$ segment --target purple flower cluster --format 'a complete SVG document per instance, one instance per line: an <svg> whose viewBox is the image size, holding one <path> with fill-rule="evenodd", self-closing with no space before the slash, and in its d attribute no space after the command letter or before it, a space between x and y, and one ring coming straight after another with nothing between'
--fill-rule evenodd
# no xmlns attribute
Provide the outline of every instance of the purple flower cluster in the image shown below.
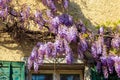
<svg viewBox="0 0 120 80"><path fill-rule="evenodd" d="M104 28L102 27L100 27L98 33L101 35L105 34L104 33Z"/></svg>
<svg viewBox="0 0 120 80"><path fill-rule="evenodd" d="M64 42L64 40L60 38L57 38L55 41L54 45L56 48L57 53L61 54L62 53L65 51Z"/></svg>
<svg viewBox="0 0 120 80"><path fill-rule="evenodd" d="M115 61L110 57L107 58L107 63L108 69L110 74L112 74L114 69L114 65Z"/></svg>
<svg viewBox="0 0 120 80"><path fill-rule="evenodd" d="M113 58L115 62L115 66L114 64L115 67L115 70L119 78L120 78L120 57L117 56Z"/></svg>
<svg viewBox="0 0 120 80"><path fill-rule="evenodd" d="M73 21L71 16L66 14L63 14L59 16L59 20L61 24L68 26L72 26L73 25Z"/></svg>
<svg viewBox="0 0 120 80"><path fill-rule="evenodd" d="M120 39L119 34L116 34L114 38L112 39L111 44L113 48L119 49L120 47Z"/></svg>
<svg viewBox="0 0 120 80"><path fill-rule="evenodd" d="M61 27L62 24L62 26L67 27L71 27L73 25L73 21L71 16L66 14L64 14L54 17L53 16L51 12L47 12L47 16L51 19L48 21L50 26L49 27L51 32L52 32L57 34L58 32L58 28ZM66 26L64 26L64 25L65 25ZM61 30L61 29L60 28L60 30Z"/></svg>
<svg viewBox="0 0 120 80"><path fill-rule="evenodd" d="M56 7L54 3L54 0L42 0L42 3L53 11L56 11Z"/></svg>
<svg viewBox="0 0 120 80"><path fill-rule="evenodd" d="M69 64L71 64L73 60L72 51L68 43L65 39L59 39L61 38L57 39L54 43L50 42L46 43L47 44L38 43L33 49L31 53L31 55L28 60L28 69L31 69L32 65L34 65L34 70L37 71L38 71L39 66L38 68L38 66L43 64L44 57L49 58L53 58L64 53L65 53L66 57L66 62Z"/></svg>
<svg viewBox="0 0 120 80"><path fill-rule="evenodd" d="M63 5L66 10L68 7L69 0L63 0L64 2L64 3Z"/></svg>
<svg viewBox="0 0 120 80"><path fill-rule="evenodd" d="M78 31L82 33L85 33L86 32L86 28L82 21L79 21L76 25Z"/></svg>
<svg viewBox="0 0 120 80"><path fill-rule="evenodd" d="M30 15L30 7L25 4L24 4L20 13L21 19L21 21L24 21L28 19Z"/></svg>
<svg viewBox="0 0 120 80"><path fill-rule="evenodd" d="M96 40L93 44L92 42L91 51L91 55L92 53L93 57L97 59L98 58L101 56L102 56L103 52L103 45L104 41L102 36L99 36L97 42Z"/></svg>
<svg viewBox="0 0 120 80"><path fill-rule="evenodd" d="M56 11L57 9L55 3L56 2L60 0L42 0L42 3L46 6L53 11ZM66 10L68 7L69 0L62 0L63 6Z"/></svg>
<svg viewBox="0 0 120 80"><path fill-rule="evenodd" d="M7 19L8 13L8 4L12 1L10 0L0 0L0 18L4 19L3 20Z"/></svg>
<svg viewBox="0 0 120 80"><path fill-rule="evenodd" d="M66 40L64 41L65 47L65 51L66 57L65 58L67 63L70 64L73 62L73 56L72 51L69 45Z"/></svg>
<svg viewBox="0 0 120 80"><path fill-rule="evenodd" d="M58 31L58 35L60 35L60 37L65 39L70 43L72 41L76 41L77 35L78 34L77 31L76 27L74 26L69 27L69 28L64 25L60 25L62 26L59 26Z"/></svg>
<svg viewBox="0 0 120 80"><path fill-rule="evenodd" d="M114 66L114 62L113 59L112 59L109 57L102 57L100 58L101 60L102 65L101 63L101 65L104 76L104 78L106 78L107 80L109 73L112 74L114 69L113 66ZM108 71L109 71L109 72L108 73Z"/></svg>
<svg viewBox="0 0 120 80"><path fill-rule="evenodd" d="M78 57L81 59L85 58L84 57L85 50L86 52L88 48L88 44L86 40L82 35L83 34L79 34L80 41L78 43Z"/></svg>
<svg viewBox="0 0 120 80"><path fill-rule="evenodd" d="M38 23L38 25L41 30L46 21L43 19L42 14L39 10L37 10L34 15L35 16L35 20L34 21L37 25Z"/></svg>

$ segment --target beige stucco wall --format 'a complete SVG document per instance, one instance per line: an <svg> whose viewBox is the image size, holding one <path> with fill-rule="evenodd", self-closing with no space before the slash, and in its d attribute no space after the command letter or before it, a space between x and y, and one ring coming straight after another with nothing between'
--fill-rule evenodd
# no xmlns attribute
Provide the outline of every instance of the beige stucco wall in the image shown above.
<svg viewBox="0 0 120 80"><path fill-rule="evenodd" d="M73 15L75 20L81 19L87 26L92 31L91 29L94 29L94 25L95 26L99 24L101 24L107 21L111 21L113 22L119 20L120 20L120 0L70 0L70 5L68 11L68 13L72 15L72 17ZM32 43L35 41L29 42L25 42L17 44L19 43L15 41L11 38L10 39L10 34L6 33L2 33L1 35L0 33L0 60L5 60L16 61L20 61L23 56L28 56L30 53L35 43ZM18 0L18 1L20 4L27 3L30 5L31 5L32 9L39 8L44 8L44 7L40 2L40 0Z"/></svg>

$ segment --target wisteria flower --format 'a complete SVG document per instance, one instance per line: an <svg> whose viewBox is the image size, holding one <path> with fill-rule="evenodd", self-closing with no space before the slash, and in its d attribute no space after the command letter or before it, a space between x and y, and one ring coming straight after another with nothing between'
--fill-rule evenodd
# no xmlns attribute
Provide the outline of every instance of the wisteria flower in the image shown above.
<svg viewBox="0 0 120 80"><path fill-rule="evenodd" d="M31 56L30 56L32 60L36 60L35 59L38 55L38 48L36 47L34 47L31 53Z"/></svg>
<svg viewBox="0 0 120 80"><path fill-rule="evenodd" d="M114 35L116 36L112 39L111 44L113 48L119 49L120 45L120 39L119 35Z"/></svg>
<svg viewBox="0 0 120 80"><path fill-rule="evenodd" d="M30 56L28 59L28 64L27 65L29 70L30 70L33 64L33 60L31 60Z"/></svg>
<svg viewBox="0 0 120 80"><path fill-rule="evenodd" d="M67 38L67 37L69 33L68 32L68 28L66 26L62 25L60 25L58 29L58 34L59 34L61 38Z"/></svg>
<svg viewBox="0 0 120 80"><path fill-rule="evenodd" d="M63 0L64 4L64 8L67 9L68 7L68 5L69 1L67 0Z"/></svg>
<svg viewBox="0 0 120 80"><path fill-rule="evenodd" d="M59 53L63 53L65 51L64 42L62 39L56 39L55 43L54 44L55 47L57 52Z"/></svg>
<svg viewBox="0 0 120 80"><path fill-rule="evenodd" d="M91 53L94 58L98 58L97 51L96 43L92 43L91 49Z"/></svg>
<svg viewBox="0 0 120 80"><path fill-rule="evenodd" d="M108 57L107 60L108 69L110 74L112 74L114 69L114 60L110 57Z"/></svg>
<svg viewBox="0 0 120 80"><path fill-rule="evenodd" d="M52 19L54 16L51 10L47 10L46 13L49 18Z"/></svg>
<svg viewBox="0 0 120 80"><path fill-rule="evenodd" d="M59 20L61 24L63 24L67 26L72 26L73 24L72 16L71 16L67 14L63 14L59 16Z"/></svg>
<svg viewBox="0 0 120 80"><path fill-rule="evenodd" d="M98 32L99 32L100 35L103 35L104 33L104 28L102 27L100 27Z"/></svg>
<svg viewBox="0 0 120 80"><path fill-rule="evenodd" d="M35 60L34 62L34 71L37 72L39 67L39 65Z"/></svg>
<svg viewBox="0 0 120 80"><path fill-rule="evenodd" d="M78 35L77 30L75 26L71 26L73 27L69 27L68 31L67 36L66 38L69 43L72 41L76 42L77 36Z"/></svg>

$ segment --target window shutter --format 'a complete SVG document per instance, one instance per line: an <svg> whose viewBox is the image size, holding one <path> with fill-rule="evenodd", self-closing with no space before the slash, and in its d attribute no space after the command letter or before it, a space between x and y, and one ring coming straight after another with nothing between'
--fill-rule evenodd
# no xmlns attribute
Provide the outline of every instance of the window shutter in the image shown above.
<svg viewBox="0 0 120 80"><path fill-rule="evenodd" d="M25 66L24 63L25 62L12 62L4 61L0 61L0 65L1 63L0 68L0 80L25 80L25 67L23 66Z"/></svg>

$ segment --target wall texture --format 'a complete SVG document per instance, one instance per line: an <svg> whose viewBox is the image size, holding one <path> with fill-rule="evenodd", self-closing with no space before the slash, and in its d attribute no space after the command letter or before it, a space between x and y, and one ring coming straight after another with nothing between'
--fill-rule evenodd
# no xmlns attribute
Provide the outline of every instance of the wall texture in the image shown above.
<svg viewBox="0 0 120 80"><path fill-rule="evenodd" d="M87 26L92 32L94 28L94 27L99 24L101 24L107 21L112 21L112 22L116 21L120 19L120 0L70 0L70 4L69 6L68 13L73 16L75 20L77 20L81 19ZM24 42L20 43L13 40L15 39L12 39L10 34L8 33L3 33L1 34L0 35L0 60L18 61L20 61L23 56L28 56L30 53L35 43L32 43L35 41L28 42ZM18 2L20 5L24 3L26 3L31 6L31 7L34 11L36 8L45 9L45 8L40 2L40 0L18 0Z"/></svg>

